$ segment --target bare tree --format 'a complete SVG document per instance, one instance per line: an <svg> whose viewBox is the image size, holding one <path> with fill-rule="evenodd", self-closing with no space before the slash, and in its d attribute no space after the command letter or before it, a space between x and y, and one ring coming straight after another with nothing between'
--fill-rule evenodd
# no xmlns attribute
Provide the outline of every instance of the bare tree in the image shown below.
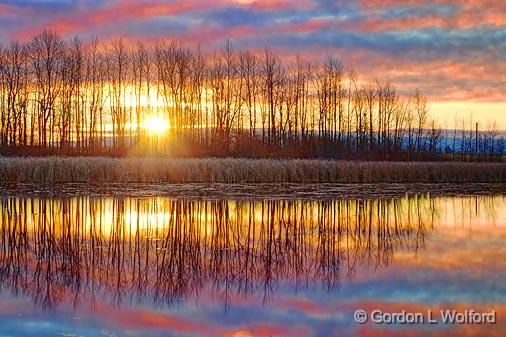
<svg viewBox="0 0 506 337"><path fill-rule="evenodd" d="M31 44L31 55L32 65L35 76L35 88L36 86L35 100L37 104L37 111L38 141L39 145L46 147L49 143L53 148L54 144L54 133L56 122L56 101L61 90L59 78L62 67L65 44L55 32L45 31L34 38Z"/></svg>

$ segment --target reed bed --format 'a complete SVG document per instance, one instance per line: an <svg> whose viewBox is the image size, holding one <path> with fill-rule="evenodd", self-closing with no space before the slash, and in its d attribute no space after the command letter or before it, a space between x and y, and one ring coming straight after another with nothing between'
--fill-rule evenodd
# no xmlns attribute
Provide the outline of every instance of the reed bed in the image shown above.
<svg viewBox="0 0 506 337"><path fill-rule="evenodd" d="M506 182L506 163L417 162L412 163L402 162L357 162L347 161L246 159L218 158L197 159L137 158L75 157L5 157L0 159L0 181L7 183L34 183L38 184L67 183L89 183L93 184L106 183L276 183L280 182L297 183L502 183Z"/></svg>

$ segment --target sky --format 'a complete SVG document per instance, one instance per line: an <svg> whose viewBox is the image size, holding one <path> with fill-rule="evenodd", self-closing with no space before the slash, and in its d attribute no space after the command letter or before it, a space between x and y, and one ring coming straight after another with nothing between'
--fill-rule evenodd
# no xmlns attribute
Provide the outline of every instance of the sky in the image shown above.
<svg viewBox="0 0 506 337"><path fill-rule="evenodd" d="M78 34L84 37L95 34L104 39L120 37L135 40L149 40L164 37L176 39L211 50L220 48L228 38L236 49L261 49L267 46L277 50L282 55L297 55L309 59L321 59L328 54L338 55L347 67L355 69L364 80L382 79L392 81L403 93L419 88L428 96L431 110L444 125L453 126L455 118L468 118L471 114L485 128L489 121L498 120L500 129L506 130L506 79L502 78L506 71L506 1L496 0L220 0L212 1L184 0L0 0L0 42L6 44L13 39L28 40L35 34L45 29L55 30L66 38Z"/></svg>

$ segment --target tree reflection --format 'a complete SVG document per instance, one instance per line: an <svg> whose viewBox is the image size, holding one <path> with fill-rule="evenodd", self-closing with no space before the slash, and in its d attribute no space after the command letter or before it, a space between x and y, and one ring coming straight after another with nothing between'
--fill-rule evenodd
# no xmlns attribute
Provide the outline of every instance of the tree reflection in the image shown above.
<svg viewBox="0 0 506 337"><path fill-rule="evenodd" d="M204 290L210 290L226 302L230 294L262 294L266 300L282 283L297 288L320 285L329 291L336 289L342 279L353 279L361 269L376 270L390 264L397 250L417 251L423 247L426 236L438 215L437 200L426 197L419 197L388 200L347 200L313 201L280 200L262 201L186 201L161 198L136 199L79 197L75 198L45 199L1 198L0 283L15 295L29 296L34 303L46 309L53 309L64 302L79 307L84 299L93 302L108 298L115 304L148 301L157 305L168 305L196 297Z"/></svg>

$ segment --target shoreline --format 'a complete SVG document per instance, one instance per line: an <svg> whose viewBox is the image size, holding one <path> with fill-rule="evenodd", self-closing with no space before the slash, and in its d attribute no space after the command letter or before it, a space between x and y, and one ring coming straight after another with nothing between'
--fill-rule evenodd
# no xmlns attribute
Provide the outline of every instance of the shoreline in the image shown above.
<svg viewBox="0 0 506 337"><path fill-rule="evenodd" d="M506 196L506 184L479 183L461 184L395 183L349 184L327 183L271 183L249 184L225 183L194 183L172 184L161 183L139 184L134 183L124 184L109 184L63 183L51 185L25 184L0 184L0 197L7 198L71 198L78 197L101 198L105 197L120 198L170 198L176 200L281 200L326 200L349 199L365 200L382 199L398 199L406 197L418 197L422 198L431 197Z"/></svg>

